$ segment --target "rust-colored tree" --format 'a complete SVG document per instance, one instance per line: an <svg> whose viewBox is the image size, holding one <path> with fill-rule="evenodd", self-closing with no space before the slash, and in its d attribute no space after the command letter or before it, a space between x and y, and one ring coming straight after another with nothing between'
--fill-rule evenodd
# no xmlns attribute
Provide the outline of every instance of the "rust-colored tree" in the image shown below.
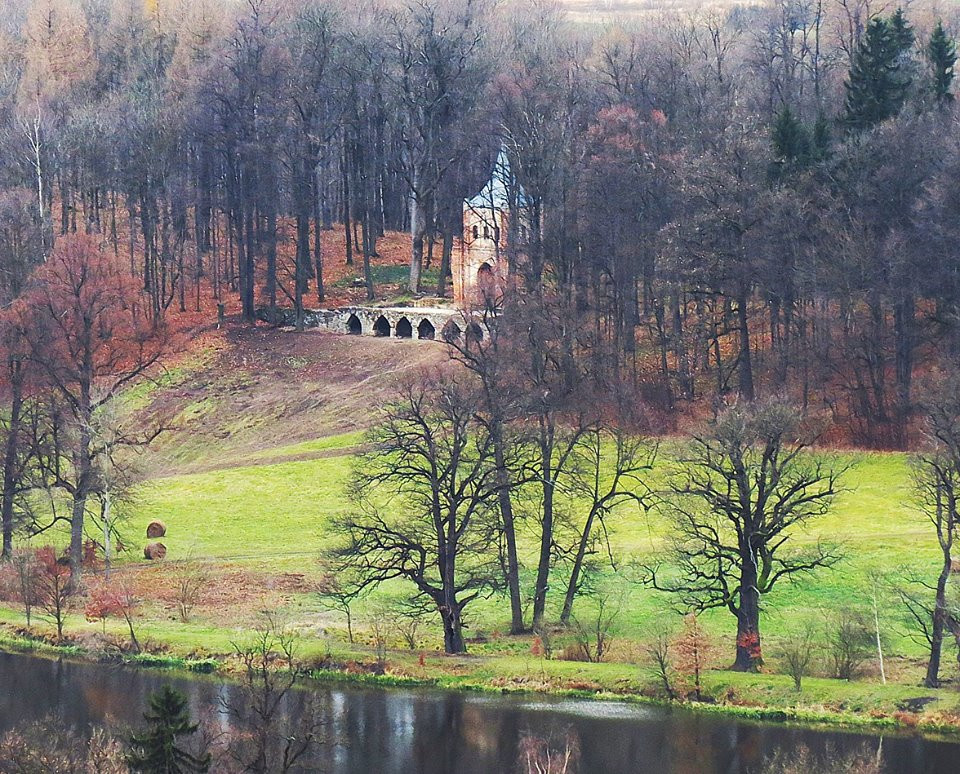
<svg viewBox="0 0 960 774"><path fill-rule="evenodd" d="M98 464L104 448L96 436L97 417L123 390L147 371L165 353L169 340L162 322L152 318L140 288L124 267L91 236L73 235L60 239L49 260L38 271L24 303L24 325L27 332L29 360L38 367L58 407L57 418L60 423L52 443L45 444L44 474L50 484L68 493L72 501L69 561L75 580L80 576L83 554L84 521L89 498L97 492ZM121 439L113 439L110 447L143 445L156 435L152 430L127 431Z"/></svg>
<svg viewBox="0 0 960 774"><path fill-rule="evenodd" d="M75 586L72 582L72 575L70 566L59 558L54 548L50 546L45 546L35 551L36 573L33 581L37 604L56 626L58 641L62 641L65 619L75 595Z"/></svg>
<svg viewBox="0 0 960 774"><path fill-rule="evenodd" d="M108 618L120 618L126 623L129 632L131 649L136 653L140 653L141 647L134 628L141 604L141 599L127 581L119 579L111 582L105 580L91 584L84 610L85 616L89 621L100 621L105 625Z"/></svg>
<svg viewBox="0 0 960 774"><path fill-rule="evenodd" d="M713 647L696 614L691 612L684 619L683 627L673 644L676 671L689 683L690 693L696 701L701 701L703 694L702 678L710 660Z"/></svg>

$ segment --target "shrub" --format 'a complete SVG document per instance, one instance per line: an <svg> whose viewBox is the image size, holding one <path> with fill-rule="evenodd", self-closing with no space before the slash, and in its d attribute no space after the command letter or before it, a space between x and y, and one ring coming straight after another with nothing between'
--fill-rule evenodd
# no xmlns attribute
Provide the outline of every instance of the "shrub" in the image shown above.
<svg viewBox="0 0 960 774"><path fill-rule="evenodd" d="M674 687L675 671L674 667L670 633L662 630L646 647L646 653L652 664L653 670L658 682L662 688L665 695L672 700L677 696Z"/></svg>
<svg viewBox="0 0 960 774"><path fill-rule="evenodd" d="M561 737L541 737L528 732L522 735L518 744L517 770L523 774L541 774L545 772L552 774L574 774L577 770L580 758L579 741L571 728Z"/></svg>
<svg viewBox="0 0 960 774"><path fill-rule="evenodd" d="M810 671L816 651L815 632L813 627L807 626L800 630L789 634L785 640L782 649L782 660L785 672L792 678L797 692L802 691L802 680Z"/></svg>
<svg viewBox="0 0 960 774"><path fill-rule="evenodd" d="M123 747L117 740L110 737L101 729L95 728L87 735L81 736L52 718L7 731L0 739L0 771L29 773L36 772L56 772L60 774L87 774L92 771L101 774L126 774L129 770L124 760Z"/></svg>
<svg viewBox="0 0 960 774"><path fill-rule="evenodd" d="M804 744L789 753L779 752L766 759L761 770L761 774L811 774L809 772L828 771L832 774L881 774L884 768L880 751L874 752L865 745L858 749L846 753L838 752L833 746L828 744L821 759L812 753Z"/></svg>
<svg viewBox="0 0 960 774"><path fill-rule="evenodd" d="M620 614L621 608L619 604L611 604L607 597L601 595L597 601L595 613L589 620L582 620L576 617L572 618L572 630L576 646L579 650L580 658L565 659L584 661L594 663L601 663L609 651L613 641L612 632L613 627Z"/></svg>
<svg viewBox="0 0 960 774"><path fill-rule="evenodd" d="M873 636L868 626L859 614L849 611L842 611L833 624L828 641L834 676L839 679L850 680L859 675L863 666L872 656L874 644Z"/></svg>
<svg viewBox="0 0 960 774"><path fill-rule="evenodd" d="M193 610L200 600L204 592L211 582L212 574L206 565L201 562L188 559L177 564L172 572L174 584L174 598L181 621L185 623L189 621Z"/></svg>
<svg viewBox="0 0 960 774"><path fill-rule="evenodd" d="M714 650L713 645L706 635L695 613L691 613L684 617L683 628L674 642L674 647L676 670L690 686L689 694L697 701L702 701L702 675L705 670Z"/></svg>
<svg viewBox="0 0 960 774"><path fill-rule="evenodd" d="M62 641L64 622L75 595L75 590L69 565L58 558L52 546L44 546L35 552L35 566L36 570L33 580L36 603L49 617L56 626L58 641Z"/></svg>

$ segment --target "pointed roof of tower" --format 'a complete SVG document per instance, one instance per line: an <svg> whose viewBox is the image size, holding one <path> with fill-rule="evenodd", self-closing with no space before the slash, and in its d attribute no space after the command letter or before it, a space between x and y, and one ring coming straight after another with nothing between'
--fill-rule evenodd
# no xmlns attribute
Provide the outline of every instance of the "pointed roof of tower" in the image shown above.
<svg viewBox="0 0 960 774"><path fill-rule="evenodd" d="M467 207L476 211L495 209L505 210L510 208L511 194L522 202L523 194L512 175L508 156L505 149L501 146L490 178L479 192L474 196L466 200Z"/></svg>

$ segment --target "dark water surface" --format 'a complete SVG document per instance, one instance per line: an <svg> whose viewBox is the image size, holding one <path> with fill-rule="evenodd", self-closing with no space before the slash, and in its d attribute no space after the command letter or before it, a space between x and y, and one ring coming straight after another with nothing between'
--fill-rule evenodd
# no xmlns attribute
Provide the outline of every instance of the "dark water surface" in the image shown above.
<svg viewBox="0 0 960 774"><path fill-rule="evenodd" d="M682 711L617 703L461 694L424 690L376 689L322 684L311 689L327 717L327 729L342 742L326 746L304 771L324 771L333 774L461 774L516 771L518 745L524 734L576 739L581 751L580 773L713 774L756 771L759 762L779 750L790 751L804 744L819 756L881 746L887 771L897 774L942 774L960 772L960 744L931 741L918 736L853 734L777 724L751 723ZM240 687L222 681L147 670L40 658L16 654L0 654L0 730L52 715L81 729L92 723L138 724L148 694L167 682L188 693L196 713L213 711L216 722L228 729L230 718L217 707L243 699ZM304 691L293 694L285 711L294 713L308 693Z"/></svg>

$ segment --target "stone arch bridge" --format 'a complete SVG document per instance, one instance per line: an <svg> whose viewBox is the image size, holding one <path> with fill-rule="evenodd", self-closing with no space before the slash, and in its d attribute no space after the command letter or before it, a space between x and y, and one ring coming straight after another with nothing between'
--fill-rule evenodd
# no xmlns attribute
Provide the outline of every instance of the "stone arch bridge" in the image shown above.
<svg viewBox="0 0 960 774"><path fill-rule="evenodd" d="M341 334L431 340L455 341L465 334L482 340L486 331L480 322L469 322L463 313L455 309L435 307L377 307L350 306L331 309L304 310L304 326L324 329ZM284 310L281 321L282 325L295 325L294 310Z"/></svg>

